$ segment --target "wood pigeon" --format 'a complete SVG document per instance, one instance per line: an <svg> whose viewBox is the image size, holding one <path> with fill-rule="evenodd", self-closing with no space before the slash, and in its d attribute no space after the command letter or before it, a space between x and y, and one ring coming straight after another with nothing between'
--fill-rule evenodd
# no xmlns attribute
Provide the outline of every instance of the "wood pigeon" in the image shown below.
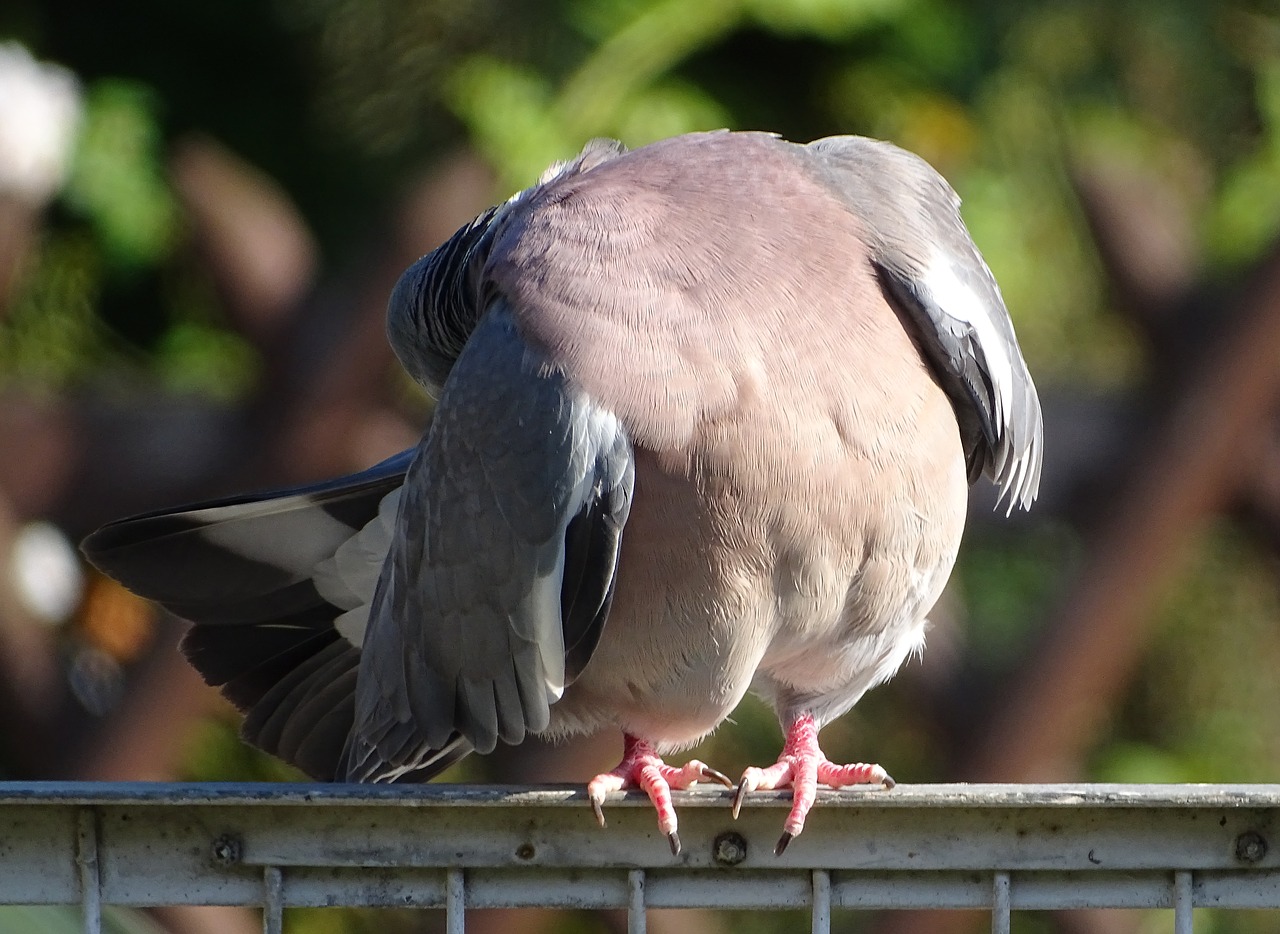
<svg viewBox="0 0 1280 934"><path fill-rule="evenodd" d="M742 775L733 813L752 789L795 789L778 852L802 830L818 785L893 784L879 765L833 765L820 750L817 733L924 647L925 618L949 576L961 538L969 484L986 474L1012 510L1036 499L1043 451L1041 408L997 285L960 219L958 196L924 160L885 142L844 135L799 145L762 132L684 134L634 150L601 139L467 226L404 272L389 301L388 334L400 362L439 402L420 444L366 471L317 485L158 512L113 523L89 536L84 551L101 570L194 623L182 645L191 663L245 713L244 738L322 780L423 781L469 753L525 739L616 728L625 738L623 762L587 786L599 820L607 792L635 786L648 792L675 853L680 845L669 789L728 778L698 761L674 768L660 757L694 744L722 724L749 690L773 705L787 739L777 763Z"/></svg>

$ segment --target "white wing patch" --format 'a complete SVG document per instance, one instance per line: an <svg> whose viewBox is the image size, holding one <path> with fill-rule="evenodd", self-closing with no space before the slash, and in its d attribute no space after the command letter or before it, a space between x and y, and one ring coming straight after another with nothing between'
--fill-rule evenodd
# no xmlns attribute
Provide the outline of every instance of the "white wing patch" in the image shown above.
<svg viewBox="0 0 1280 934"><path fill-rule="evenodd" d="M573 495L574 503L586 503L592 494L591 487L594 482L595 459L598 452L610 450L624 430L615 414L580 391L575 401L586 411L586 416L574 425L573 434L575 454L573 467L578 488ZM544 682L548 704L553 704L563 697L566 682L564 636L561 617L557 616L540 619L537 645L544 672ZM563 577L565 556L563 548L557 556L557 568L550 579L559 586ZM548 605L555 605L556 601L549 598Z"/></svg>
<svg viewBox="0 0 1280 934"><path fill-rule="evenodd" d="M1006 341L993 321L987 304L955 274L953 265L947 257L935 253L930 259L922 277L924 289L928 291L934 303L952 318L964 322L972 328L982 349L994 392L994 420L1002 429L1007 427L1012 409L1013 372Z"/></svg>
<svg viewBox="0 0 1280 934"><path fill-rule="evenodd" d="M402 488L398 487L381 499L378 515L341 545L332 556L317 564L312 575L313 582L322 599L344 611L333 623L342 636L356 647L363 644L372 598L392 540L401 497Z"/></svg>
<svg viewBox="0 0 1280 934"><path fill-rule="evenodd" d="M204 524L199 534L204 539L242 558L279 568L288 568L289 562L281 562L279 555L280 543L277 538L245 536L242 522L226 522L226 507L211 507L185 513L184 518ZM289 535L298 541L320 543L342 540L350 529L321 509L311 508L292 512L287 517ZM245 504L236 507L236 519L246 519L284 512L280 500L265 499L260 503Z"/></svg>

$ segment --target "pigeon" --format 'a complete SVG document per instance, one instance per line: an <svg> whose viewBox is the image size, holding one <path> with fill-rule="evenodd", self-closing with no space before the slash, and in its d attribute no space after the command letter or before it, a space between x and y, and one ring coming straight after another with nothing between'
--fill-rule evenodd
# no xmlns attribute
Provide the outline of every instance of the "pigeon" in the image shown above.
<svg viewBox="0 0 1280 934"><path fill-rule="evenodd" d="M786 740L776 763L743 772L732 806L735 817L753 790L792 788L793 800L776 852L801 833L819 786L893 785L879 764L833 764L819 746L819 732L923 648L928 614L956 561L971 484L988 477L1007 510L1030 507L1038 492L1044 439L1040 405L998 286L961 220L958 195L926 161L887 142L842 135L798 145L770 133L717 131L682 135L635 149L598 139L504 203L488 209L403 273L389 298L387 335L402 366L437 402L421 443L362 472L316 485L171 509L107 524L84 541L85 555L106 574L192 623L181 646L190 663L244 713L243 738L323 781L423 782L469 754L524 740L614 729L624 736L621 764L589 781L587 795L602 826L608 793L643 788L676 855L681 850L671 792L699 782L735 783L700 760L672 766L663 760L714 732L750 691L774 708Z"/></svg>

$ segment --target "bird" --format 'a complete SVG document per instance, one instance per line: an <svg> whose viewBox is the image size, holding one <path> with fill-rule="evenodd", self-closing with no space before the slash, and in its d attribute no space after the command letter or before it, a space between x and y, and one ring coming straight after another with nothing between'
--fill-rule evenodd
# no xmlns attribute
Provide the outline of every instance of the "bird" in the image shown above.
<svg viewBox="0 0 1280 934"><path fill-rule="evenodd" d="M588 782L587 796L601 825L610 792L643 788L675 855L681 850L671 790L734 781L697 759L677 767L664 761L717 729L750 691L772 706L786 739L776 763L744 770L732 802L734 817L755 790L793 789L778 854L803 830L819 786L894 785L879 764L833 764L819 746L819 731L924 648L927 620L957 558L971 484L988 477L1007 513L1036 500L1044 445L1040 403L998 285L963 222L956 192L925 160L888 142L847 135L794 144L773 133L718 130L681 135L633 149L601 138L466 225L403 273L388 299L387 336L404 370L436 400L421 443L362 472L323 483L155 512L105 525L84 541L86 557L102 571L192 623L181 644L189 663L245 713L242 737L321 781L423 782L475 750L607 729L623 733L622 762Z"/></svg>

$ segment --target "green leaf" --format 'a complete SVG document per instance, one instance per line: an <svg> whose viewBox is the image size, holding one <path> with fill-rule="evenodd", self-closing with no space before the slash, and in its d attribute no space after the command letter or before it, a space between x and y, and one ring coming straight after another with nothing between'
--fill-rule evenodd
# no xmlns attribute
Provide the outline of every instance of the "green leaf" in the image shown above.
<svg viewBox="0 0 1280 934"><path fill-rule="evenodd" d="M175 245L178 228L178 208L164 176L162 139L154 96L143 84L119 80L102 80L91 87L86 99L85 120L65 197L68 204L89 219L101 240L110 263L130 269L161 263Z"/></svg>
<svg viewBox="0 0 1280 934"><path fill-rule="evenodd" d="M246 339L233 332L192 321L177 322L167 330L158 349L157 367L165 383L174 391L196 393L225 400L236 400L246 395L256 379L261 361L256 350Z"/></svg>

